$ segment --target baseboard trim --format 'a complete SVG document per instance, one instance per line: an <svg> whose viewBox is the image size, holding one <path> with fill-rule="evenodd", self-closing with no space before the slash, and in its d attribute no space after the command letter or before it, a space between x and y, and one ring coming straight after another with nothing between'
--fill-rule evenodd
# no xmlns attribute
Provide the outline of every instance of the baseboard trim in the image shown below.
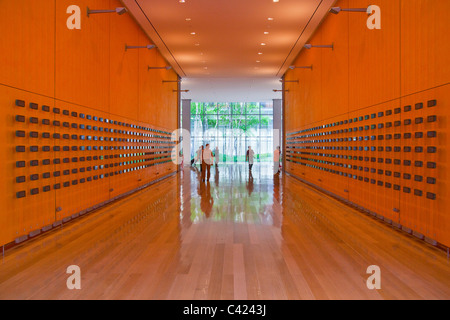
<svg viewBox="0 0 450 320"><path fill-rule="evenodd" d="M122 199L157 183L168 178L177 174L177 171L159 178L137 188L131 190L98 204L92 206L77 213L75 213L60 220L55 221L51 224L45 226L35 230L30 231L28 234L22 235L18 237L13 241L3 245L3 254L7 251L25 242L42 236L64 225L72 222L85 215L93 212L104 207L104 206L112 203Z"/></svg>
<svg viewBox="0 0 450 320"><path fill-rule="evenodd" d="M284 171L285 174L296 179L305 184L339 201L344 204L370 216L380 223L384 223L390 225L394 227L406 235L413 236L414 238L439 249L447 253L447 257L449 257L450 248L447 246L433 239L427 237L417 231L413 230L394 221L359 205L350 201L323 188L316 185L297 176L286 171Z"/></svg>

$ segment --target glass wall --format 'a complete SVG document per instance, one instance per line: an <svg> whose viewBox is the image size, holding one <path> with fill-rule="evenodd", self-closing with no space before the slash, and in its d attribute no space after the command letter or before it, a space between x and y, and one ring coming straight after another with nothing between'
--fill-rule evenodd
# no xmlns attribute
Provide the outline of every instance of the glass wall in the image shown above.
<svg viewBox="0 0 450 320"><path fill-rule="evenodd" d="M255 151L255 161L272 161L273 157L273 106L272 102L264 103L200 103L192 102L191 107L191 156L194 157L196 151L203 145L209 143L214 152L217 146L219 148L220 162L244 162L246 153L249 146Z"/></svg>

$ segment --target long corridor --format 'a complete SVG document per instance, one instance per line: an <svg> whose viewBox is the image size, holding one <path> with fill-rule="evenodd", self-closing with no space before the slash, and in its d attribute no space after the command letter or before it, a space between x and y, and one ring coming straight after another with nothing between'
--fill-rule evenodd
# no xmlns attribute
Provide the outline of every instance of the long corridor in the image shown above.
<svg viewBox="0 0 450 320"><path fill-rule="evenodd" d="M271 164L256 163L251 173L245 164L223 165L212 169L209 182L201 183L199 170L193 166L150 187L64 225L58 229L26 242L6 252L0 264L0 299L165 299L176 300L263 299L267 300L292 299L450 299L450 261L444 252L399 231L320 193L289 176L273 176ZM66 284L68 278L67 267L77 265L81 272L81 290L69 290ZM371 274L367 273L368 267L374 265L380 268L381 289L369 289L366 283Z"/></svg>

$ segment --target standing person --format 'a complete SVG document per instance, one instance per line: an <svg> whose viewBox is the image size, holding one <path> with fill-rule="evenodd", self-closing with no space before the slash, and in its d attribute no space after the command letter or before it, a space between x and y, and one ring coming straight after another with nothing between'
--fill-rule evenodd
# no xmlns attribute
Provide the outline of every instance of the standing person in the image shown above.
<svg viewBox="0 0 450 320"><path fill-rule="evenodd" d="M202 172L201 177L202 181L205 181L205 174L207 179L209 182L210 176L210 169L211 165L213 162L213 157L212 152L209 147L209 143L208 145L207 143L202 153Z"/></svg>
<svg viewBox="0 0 450 320"><path fill-rule="evenodd" d="M200 170L202 173L203 167L203 154L204 146L202 145L199 149L199 156Z"/></svg>
<svg viewBox="0 0 450 320"><path fill-rule="evenodd" d="M254 156L254 152L251 148L251 146L249 146L247 152L246 157L246 161L248 161L249 165L249 170L251 171L252 169Z"/></svg>
<svg viewBox="0 0 450 320"><path fill-rule="evenodd" d="M219 149L217 146L215 149L215 160L216 164L215 164L217 168L219 161Z"/></svg>
<svg viewBox="0 0 450 320"><path fill-rule="evenodd" d="M280 166L279 164L281 151L280 150L280 146L278 146L276 150L274 152L274 160L273 158L274 164L274 175L279 174L280 172Z"/></svg>

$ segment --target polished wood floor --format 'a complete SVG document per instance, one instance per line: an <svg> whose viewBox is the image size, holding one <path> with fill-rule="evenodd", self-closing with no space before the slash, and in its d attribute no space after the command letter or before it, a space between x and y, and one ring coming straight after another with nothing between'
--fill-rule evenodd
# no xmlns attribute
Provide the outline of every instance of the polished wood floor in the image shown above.
<svg viewBox="0 0 450 320"><path fill-rule="evenodd" d="M273 177L271 165L256 163L250 175L246 165L225 165L212 169L210 182L200 183L198 169L187 168L181 173L42 236L7 251L0 262L0 299L211 299L426 299L450 299L450 263L445 253L326 196L287 176ZM66 272L69 265L78 265L81 271L81 290L69 290L65 284L69 276ZM381 289L369 290L366 284L368 277L367 268L372 265L379 266L381 273Z"/></svg>

